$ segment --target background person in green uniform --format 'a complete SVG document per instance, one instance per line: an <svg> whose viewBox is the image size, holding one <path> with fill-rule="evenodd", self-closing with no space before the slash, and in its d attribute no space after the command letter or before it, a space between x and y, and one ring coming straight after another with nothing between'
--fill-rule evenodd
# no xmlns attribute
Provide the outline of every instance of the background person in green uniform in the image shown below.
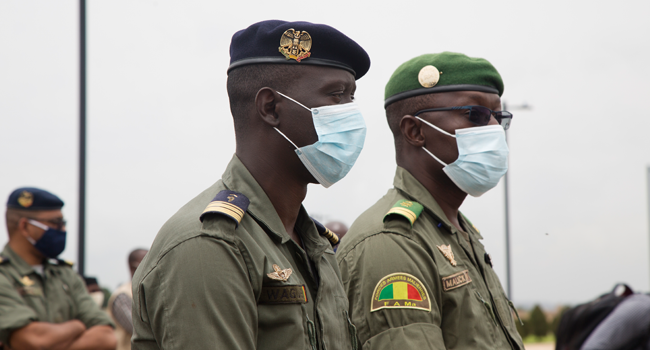
<svg viewBox="0 0 650 350"><path fill-rule="evenodd" d="M310 182L329 187L346 175L361 151L365 137L365 123L353 99L356 83L369 69L370 61L366 52L355 42L334 28L320 24L271 20L254 24L233 36L230 49L231 57L227 85L236 136L236 152L220 180L182 207L161 229L133 278L133 349L354 349L357 343L355 329L348 316L348 305L332 247L338 240L331 232L313 221L302 206ZM205 151L206 162L211 161L210 151Z"/></svg>
<svg viewBox="0 0 650 350"><path fill-rule="evenodd" d="M35 188L19 188L11 193L7 202L6 219L9 241L0 255L0 342L14 350L27 349L115 349L116 343L110 319L95 303L88 294L83 279L72 269L72 265L56 258L64 250L66 241L65 222L61 210L64 203L56 196L46 191Z"/></svg>
<svg viewBox="0 0 650 350"><path fill-rule="evenodd" d="M516 330L509 302L493 269L490 258L484 250L478 230L458 211L467 194L479 196L496 185L507 169L507 148L504 129L509 126L512 114L501 110L502 80L495 68L484 59L468 57L462 54L445 52L419 56L406 62L395 71L386 86L385 104L387 119L394 136L397 166L393 189L354 222L337 252L337 258L350 304L350 311L364 349L523 349L522 341Z"/></svg>

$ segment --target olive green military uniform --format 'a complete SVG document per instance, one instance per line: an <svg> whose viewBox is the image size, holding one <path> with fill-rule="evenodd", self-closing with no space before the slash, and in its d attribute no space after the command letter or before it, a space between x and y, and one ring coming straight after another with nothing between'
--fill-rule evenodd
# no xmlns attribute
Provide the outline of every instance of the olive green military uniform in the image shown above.
<svg viewBox="0 0 650 350"><path fill-rule="evenodd" d="M70 265L60 260L50 259L43 263L43 275L39 274L7 245L0 256L0 342L7 344L12 331L23 327L34 321L54 323L61 323L75 319L80 320L88 328L98 325L113 325L108 316L96 305L87 292L83 281Z"/></svg>
<svg viewBox="0 0 650 350"><path fill-rule="evenodd" d="M236 155L219 181L185 205L163 226L133 279L133 311L134 331L132 349L141 349L352 349L356 343L354 329L348 318L348 304L331 244L317 232L314 223L302 207L296 223L296 230L302 238L304 250L290 238L268 197ZM241 208L240 221L218 213L201 217L205 209L222 206L231 207L228 202L210 201L224 189L233 194L228 200L243 195L251 201L247 208Z"/></svg>
<svg viewBox="0 0 650 350"><path fill-rule="evenodd" d="M460 219L465 231L459 231L448 220L430 193L405 169L398 167L394 181L394 188L355 221L338 251L337 258L351 307L350 312L357 329L360 343L367 349L523 349L522 339L517 332L512 314L513 306L506 296L486 254L478 231L461 215Z"/></svg>

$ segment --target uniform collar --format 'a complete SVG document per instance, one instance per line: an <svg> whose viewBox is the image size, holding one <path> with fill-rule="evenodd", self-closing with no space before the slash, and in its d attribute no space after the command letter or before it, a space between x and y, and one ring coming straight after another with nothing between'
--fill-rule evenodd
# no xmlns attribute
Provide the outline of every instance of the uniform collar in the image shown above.
<svg viewBox="0 0 650 350"><path fill-rule="evenodd" d="M31 265L26 262L10 247L8 243L7 243L1 255L10 259L9 263L14 266L20 275L23 276L31 274L35 272Z"/></svg>
<svg viewBox="0 0 650 350"><path fill-rule="evenodd" d="M291 239L284 227L272 203L265 192L246 167L235 154L230 162L222 177L222 181L228 189L245 194L250 200L250 204L246 212L251 215L266 228L266 231L271 233L272 238L284 244ZM296 223L296 229L300 234L309 255L322 253L328 246L320 238L313 222L302 205Z"/></svg>
<svg viewBox="0 0 650 350"><path fill-rule="evenodd" d="M413 200L421 204L437 219L440 224L446 228L448 232L455 233L459 230L453 225L452 225L436 201L426 188L408 171L398 165L396 172L393 185L397 189L407 194ZM462 214L460 220L464 219Z"/></svg>

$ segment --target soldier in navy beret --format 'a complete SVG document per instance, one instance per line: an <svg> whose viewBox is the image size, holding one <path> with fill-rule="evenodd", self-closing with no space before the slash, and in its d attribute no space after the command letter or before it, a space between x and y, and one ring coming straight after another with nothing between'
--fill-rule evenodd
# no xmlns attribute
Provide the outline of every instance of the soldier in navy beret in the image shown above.
<svg viewBox="0 0 650 350"><path fill-rule="evenodd" d="M66 224L61 209L65 203L58 197L47 191L32 187L18 188L11 193L7 201L6 222L9 241L0 255L0 342L12 349L51 348L55 346L63 348L94 349L114 349L116 344L110 319L93 301L87 291L83 280L72 268L71 264L57 258L65 248L66 238Z"/></svg>
<svg viewBox="0 0 650 350"><path fill-rule="evenodd" d="M348 316L348 304L332 248L339 240L335 234L310 218L302 204L310 182L331 187L348 173L362 150L366 132L365 122L354 100L356 81L367 73L371 62L363 48L339 30L323 24L270 20L257 23L234 34L231 41L227 86L236 139L236 152L221 179L181 208L160 230L150 250L135 273L133 281L133 349L211 348L232 349L357 349L356 331ZM206 161L210 163L213 150L205 153Z"/></svg>

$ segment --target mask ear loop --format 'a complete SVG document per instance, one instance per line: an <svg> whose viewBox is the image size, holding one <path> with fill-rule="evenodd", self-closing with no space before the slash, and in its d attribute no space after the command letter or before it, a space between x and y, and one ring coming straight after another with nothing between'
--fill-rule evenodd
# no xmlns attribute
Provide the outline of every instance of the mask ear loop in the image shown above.
<svg viewBox="0 0 650 350"><path fill-rule="evenodd" d="M456 136L447 132L432 124L428 122L417 116L414 117L416 118L427 125L441 132L442 133L452 137L456 138ZM426 152L433 158L445 167L449 165L447 164L442 161L431 152L427 149L424 147L421 148Z"/></svg>
<svg viewBox="0 0 650 350"><path fill-rule="evenodd" d="M299 149L287 136L278 129L275 127L273 127L274 129L288 141L297 149Z"/></svg>
<svg viewBox="0 0 650 350"><path fill-rule="evenodd" d="M299 105L304 108L310 111L312 110L299 102L288 96L278 91L276 91L278 94Z"/></svg>

